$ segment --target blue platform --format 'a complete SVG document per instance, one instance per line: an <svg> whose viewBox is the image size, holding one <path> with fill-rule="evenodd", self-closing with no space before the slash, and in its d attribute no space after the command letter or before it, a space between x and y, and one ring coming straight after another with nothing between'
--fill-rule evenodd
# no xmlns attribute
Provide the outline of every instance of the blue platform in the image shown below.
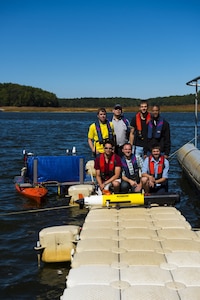
<svg viewBox="0 0 200 300"><path fill-rule="evenodd" d="M60 183L65 182L78 182L81 180L81 176L83 181L86 176L84 167L85 163L84 156L29 156L27 159L27 176L32 183L34 180L40 183L45 182L52 181L56 181ZM82 169L80 162L82 158ZM34 166L36 161L36 168ZM34 179L36 175L37 179Z"/></svg>

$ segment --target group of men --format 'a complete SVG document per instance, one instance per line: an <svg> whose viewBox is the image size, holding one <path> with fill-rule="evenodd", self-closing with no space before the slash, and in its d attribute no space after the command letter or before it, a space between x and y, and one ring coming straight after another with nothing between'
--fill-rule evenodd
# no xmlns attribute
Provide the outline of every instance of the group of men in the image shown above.
<svg viewBox="0 0 200 300"><path fill-rule="evenodd" d="M96 178L99 189L99 193L106 193L112 189L116 193L140 192L143 188L146 193L163 193L168 191L168 177L169 165L168 158L170 151L171 144L170 139L170 129L169 124L160 114L160 107L157 105L153 105L151 113L148 110L148 105L147 101L141 101L139 110L132 119L131 122L124 117L121 104L116 104L113 109L113 116L111 120L107 119L106 108L100 108L97 113L97 121L90 125L88 133L88 144L95 158L95 162L94 167L96 171Z"/></svg>

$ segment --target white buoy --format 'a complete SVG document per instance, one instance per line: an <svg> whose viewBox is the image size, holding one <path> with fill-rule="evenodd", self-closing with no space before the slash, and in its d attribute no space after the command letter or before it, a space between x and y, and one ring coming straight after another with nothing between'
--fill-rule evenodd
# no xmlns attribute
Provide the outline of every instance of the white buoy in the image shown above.
<svg viewBox="0 0 200 300"><path fill-rule="evenodd" d="M72 155L76 155L76 148L77 147L73 146L72 151Z"/></svg>

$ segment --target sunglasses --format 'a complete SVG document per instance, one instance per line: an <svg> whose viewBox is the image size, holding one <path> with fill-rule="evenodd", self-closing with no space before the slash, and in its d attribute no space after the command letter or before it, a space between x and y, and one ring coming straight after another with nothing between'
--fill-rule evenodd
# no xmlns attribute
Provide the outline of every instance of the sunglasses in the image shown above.
<svg viewBox="0 0 200 300"><path fill-rule="evenodd" d="M114 148L105 147L104 149L108 150L112 150Z"/></svg>

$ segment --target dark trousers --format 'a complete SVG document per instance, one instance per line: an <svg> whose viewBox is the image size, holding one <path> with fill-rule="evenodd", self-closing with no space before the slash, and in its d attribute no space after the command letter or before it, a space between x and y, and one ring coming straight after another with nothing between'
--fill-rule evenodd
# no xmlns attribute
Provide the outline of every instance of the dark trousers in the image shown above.
<svg viewBox="0 0 200 300"><path fill-rule="evenodd" d="M123 146L116 145L115 148L115 153L121 157L123 157L124 153L123 155L122 148Z"/></svg>
<svg viewBox="0 0 200 300"><path fill-rule="evenodd" d="M164 183L163 185L161 184L162 185L157 187L151 188L150 188L149 192L152 193L160 194L164 194L168 192L168 180L165 185Z"/></svg>
<svg viewBox="0 0 200 300"><path fill-rule="evenodd" d="M120 188L121 193L126 194L130 192L134 193L135 189L133 186L132 186L127 182L122 180Z"/></svg>

